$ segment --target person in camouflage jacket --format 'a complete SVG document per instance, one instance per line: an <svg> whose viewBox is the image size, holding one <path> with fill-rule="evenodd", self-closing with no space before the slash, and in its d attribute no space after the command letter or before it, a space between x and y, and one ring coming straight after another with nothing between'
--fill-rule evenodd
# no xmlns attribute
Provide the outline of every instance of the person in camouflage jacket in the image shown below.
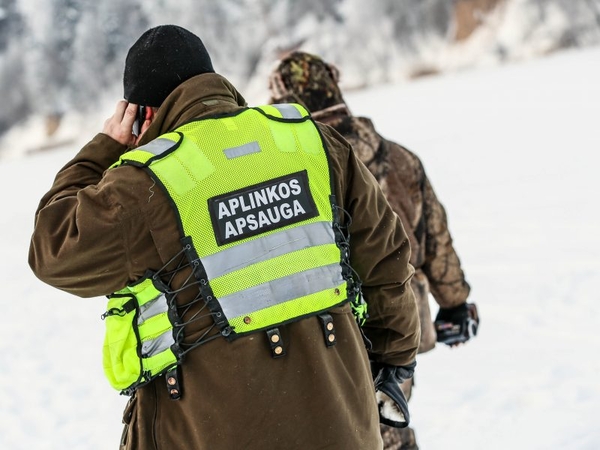
<svg viewBox="0 0 600 450"><path fill-rule="evenodd" d="M435 346L437 338L429 306L429 292L443 311L465 306L470 290L448 228L446 211L436 195L419 158L405 147L384 138L377 131L369 118L353 116L344 100L338 84L339 72L337 68L318 57L304 52L296 51L283 58L272 73L269 82L272 103L297 102L306 107L314 119L331 126L349 142L357 155L375 177L393 209L399 216L406 229L411 246L411 263L416 271L411 283L418 305L421 329L421 338L418 353L430 352ZM417 449L414 432L411 428L396 429L381 425L386 448ZM403 383L402 387L406 397L410 399L412 379Z"/></svg>

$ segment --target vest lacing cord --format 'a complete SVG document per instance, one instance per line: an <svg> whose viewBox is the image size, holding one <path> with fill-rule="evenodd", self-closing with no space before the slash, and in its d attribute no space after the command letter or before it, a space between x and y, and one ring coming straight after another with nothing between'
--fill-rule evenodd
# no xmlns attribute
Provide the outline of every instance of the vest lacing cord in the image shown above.
<svg viewBox="0 0 600 450"><path fill-rule="evenodd" d="M177 296L182 292L190 288L202 284L196 278L185 253L186 245L152 276L156 279L169 279L166 283L165 295L176 308L178 320L172 323L177 358L180 365L186 354L199 346L221 337L221 333L210 335L216 325L215 321L196 341L190 344L183 343L185 326L207 317L216 315L212 312L203 313L208 306L203 300L200 289L192 300L183 305L176 305ZM166 386L171 400L179 400L182 395L182 387L178 367L176 366L165 373ZM178 289L170 290L177 274L186 268L190 268L190 273ZM183 317L189 312L191 308L201 301L203 305L187 320L183 322ZM175 268L171 270L166 269L174 262L179 258Z"/></svg>
<svg viewBox="0 0 600 450"><path fill-rule="evenodd" d="M209 335L215 326L214 322L196 341L190 344L183 344L183 334L185 326L207 317L212 317L216 314L212 312L205 312L207 306L202 297L199 289L195 297L187 303L182 305L176 305L178 311L178 315L181 319L189 312L192 307L200 302L204 304L189 319L173 324L175 341L179 343L181 350L177 355L181 359L186 354L198 346L209 342L221 336L220 333L210 336ZM187 259L185 254L186 248L184 247L154 274L154 278L164 277L168 277L166 284L168 289L165 293L174 304L178 295L182 292L194 286L200 286L200 281L196 280L192 269L190 273L178 289L170 290L176 275L186 268L191 268L191 265ZM176 258L180 258L175 269L167 271L166 268L178 259Z"/></svg>
<svg viewBox="0 0 600 450"><path fill-rule="evenodd" d="M368 316L367 305L362 295L361 287L362 283L359 275L350 264L350 236L348 231L352 223L352 218L349 212L334 203L332 204L336 218L333 223L333 227L336 238L336 242L342 254L341 263L344 275L349 281L348 294L353 312L367 350L372 349L372 343L366 336L362 328ZM340 211L345 218L345 225L342 226L339 217Z"/></svg>

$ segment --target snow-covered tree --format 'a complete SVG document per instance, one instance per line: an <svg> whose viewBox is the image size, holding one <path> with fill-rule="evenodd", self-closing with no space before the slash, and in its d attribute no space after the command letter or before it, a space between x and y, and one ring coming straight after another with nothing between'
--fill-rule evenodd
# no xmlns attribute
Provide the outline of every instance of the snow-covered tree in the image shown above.
<svg viewBox="0 0 600 450"><path fill-rule="evenodd" d="M162 24L176 24L184 27L201 37L210 53L216 70L231 80L253 102L252 97L265 96L268 75L277 59L290 50L299 49L316 53L340 67L346 87L357 87L405 79L410 76L436 70L443 71L486 63L527 58L570 46L584 46L600 43L600 0L377 0L371 3L360 0L48 0L0 0L0 95L3 100L0 110L0 130L9 126L29 111L46 115L59 115L73 108L85 109L101 98L122 95L122 70L127 49L146 28ZM478 17L469 24L480 28L465 34L469 38L458 43L456 32L458 6L488 5L483 10L490 17Z"/></svg>
<svg viewBox="0 0 600 450"><path fill-rule="evenodd" d="M14 123L22 119L29 111L29 105L25 87L25 81L22 76L25 68L23 59L24 47L24 37L25 27L23 18L17 7L16 0L0 0L0 96L2 103L0 110L0 134Z"/></svg>
<svg viewBox="0 0 600 450"><path fill-rule="evenodd" d="M32 30L32 47L28 55L28 69L29 81L36 106L36 111L49 115L62 114L69 108L70 71L72 70L72 64L76 39L76 28L81 16L82 3L77 0L49 0L39 4L39 9L37 13L43 16Z"/></svg>
<svg viewBox="0 0 600 450"><path fill-rule="evenodd" d="M77 39L73 49L73 63L69 78L71 89L69 90L70 100L74 106L81 110L85 110L92 106L102 93L109 90L112 95L114 90L121 87L124 64L127 51L134 42L148 28L148 21L145 14L141 8L139 0L105 0L101 2L88 2L82 10L82 17L77 25L76 32ZM119 93L114 95L122 95L122 88Z"/></svg>
<svg viewBox="0 0 600 450"><path fill-rule="evenodd" d="M17 7L17 0L0 0L0 54L6 50L10 42L22 36L24 29L24 25L22 16Z"/></svg>

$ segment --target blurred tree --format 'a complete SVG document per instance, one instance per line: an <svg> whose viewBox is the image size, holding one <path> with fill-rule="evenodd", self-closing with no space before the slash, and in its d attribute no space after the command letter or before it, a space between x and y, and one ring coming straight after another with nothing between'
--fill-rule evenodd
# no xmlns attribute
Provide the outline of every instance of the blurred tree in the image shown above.
<svg viewBox="0 0 600 450"><path fill-rule="evenodd" d="M17 8L17 4L16 0L0 0L0 54L5 51L9 45L10 41L22 36L24 29L23 17Z"/></svg>
<svg viewBox="0 0 600 450"><path fill-rule="evenodd" d="M383 9L384 17L389 17L392 21L394 34L397 42L406 47L413 49L417 47L419 40L433 36L445 38L447 37L452 24L452 16L454 9L454 2L446 0L383 0Z"/></svg>
<svg viewBox="0 0 600 450"><path fill-rule="evenodd" d="M465 67L486 59L499 61L531 56L570 46L583 46L600 42L600 0L382 0L366 3L362 0L74 0L0 0L0 95L4 102L0 111L0 132L30 111L40 114L58 116L75 106L82 110L96 102L104 92L111 97L122 94L121 83L123 64L127 49L145 29L161 24L174 23L187 28L201 37L210 52L215 69L230 79L242 92L266 90L266 78L277 58L287 51L299 49L316 53L343 68L345 88L402 80L415 74L431 73L446 67ZM491 11L488 6L499 2L507 5L509 22L503 23L500 14L496 18L496 30L491 30L486 41L476 43L469 54L449 51L457 36L456 22L457 6L466 5L467 14ZM478 27L494 22L478 16L473 23ZM470 27L465 34L465 41L472 39Z"/></svg>
<svg viewBox="0 0 600 450"><path fill-rule="evenodd" d="M563 32L557 44L557 48L588 45L597 42L598 28L600 25L600 0L584 0L580 1L568 0L557 0L557 5L564 13L569 20L570 26L563 30ZM543 5L546 8L552 7L547 0Z"/></svg>
<svg viewBox="0 0 600 450"><path fill-rule="evenodd" d="M32 96L35 100L35 111L48 115L62 115L69 107L68 96L70 77L76 39L76 28L81 16L81 2L77 0L49 0L39 5L38 13L43 16L39 23L39 28L33 29L33 45L29 57L29 80L32 91Z"/></svg>
<svg viewBox="0 0 600 450"><path fill-rule="evenodd" d="M29 111L29 105L26 93L26 84L22 75L25 71L25 66L23 62L25 26L23 18L17 7L17 0L0 0L0 96L2 103L0 110L0 134L27 115Z"/></svg>
<svg viewBox="0 0 600 450"><path fill-rule="evenodd" d="M77 25L76 32L77 39L73 47L73 55L72 68L69 75L69 101L80 110L88 110L101 93L115 86L121 86L124 63L127 51L135 41L148 27L149 22L139 0L103 0L102 2L90 1L82 5L82 12L81 19Z"/></svg>

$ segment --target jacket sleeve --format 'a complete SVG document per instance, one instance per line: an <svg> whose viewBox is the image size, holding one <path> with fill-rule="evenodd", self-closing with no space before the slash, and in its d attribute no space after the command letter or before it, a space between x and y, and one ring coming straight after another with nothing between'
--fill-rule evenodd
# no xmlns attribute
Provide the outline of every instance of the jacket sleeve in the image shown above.
<svg viewBox="0 0 600 450"><path fill-rule="evenodd" d="M459 258L454 248L452 238L448 228L446 212L443 206L439 201L427 177L424 179L424 199L423 212L425 219L426 236L425 245L425 262L422 268L428 279L431 292L438 304L443 308L448 308L460 305L466 301L470 291L470 287L465 278Z"/></svg>
<svg viewBox="0 0 600 450"><path fill-rule="evenodd" d="M348 144L333 130L329 130L328 134L339 142L332 144L331 153L341 153L341 161L332 156L335 176L339 178L341 205L351 217L351 223L349 227L351 264L361 279L363 295L368 305L369 317L363 328L365 334L372 343L371 358L376 361L394 365L405 365L414 361L420 337L420 328L416 302L410 284L414 269L409 263L410 255L410 247L407 235L398 216L394 213L375 179L369 171L358 159Z"/></svg>
<svg viewBox="0 0 600 450"><path fill-rule="evenodd" d="M29 250L29 264L36 276L47 284L82 297L90 297L107 294L121 288L127 284L127 273L123 273L123 262L127 256L123 230L127 225L119 206L110 194L110 182L100 184L105 170L127 149L106 135L98 134L58 173L50 190L41 200L35 215L35 222Z"/></svg>

